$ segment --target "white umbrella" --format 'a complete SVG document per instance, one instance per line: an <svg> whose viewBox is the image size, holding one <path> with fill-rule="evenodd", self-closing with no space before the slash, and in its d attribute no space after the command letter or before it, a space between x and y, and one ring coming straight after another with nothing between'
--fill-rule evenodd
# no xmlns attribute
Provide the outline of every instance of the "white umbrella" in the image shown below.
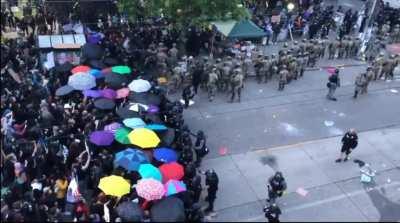
<svg viewBox="0 0 400 223"><path fill-rule="evenodd" d="M129 110L137 112L139 112L139 110L144 109L142 110L147 110L148 108L148 106L143 104L137 103L133 103L131 104L130 105Z"/></svg>
<svg viewBox="0 0 400 223"><path fill-rule="evenodd" d="M87 90L92 88L96 86L96 80L94 76L87 73L81 72L73 74L69 77L68 84L70 86L76 90Z"/></svg>
<svg viewBox="0 0 400 223"><path fill-rule="evenodd" d="M149 91L151 89L151 85L149 81L141 79L136 79L138 80L133 80L128 86L129 89L134 92L140 93Z"/></svg>

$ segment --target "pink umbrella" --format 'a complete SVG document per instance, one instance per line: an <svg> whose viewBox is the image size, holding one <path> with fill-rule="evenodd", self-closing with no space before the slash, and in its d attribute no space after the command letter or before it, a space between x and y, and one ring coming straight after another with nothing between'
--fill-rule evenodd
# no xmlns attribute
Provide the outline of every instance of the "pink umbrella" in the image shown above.
<svg viewBox="0 0 400 223"><path fill-rule="evenodd" d="M101 92L103 97L109 99L115 99L117 95L117 94L114 90L110 89L104 89L99 92Z"/></svg>
<svg viewBox="0 0 400 223"><path fill-rule="evenodd" d="M336 67L325 67L326 71L331 74L334 74L336 69Z"/></svg>
<svg viewBox="0 0 400 223"><path fill-rule="evenodd" d="M165 195L165 191L164 187L162 183L154 179L150 178L146 179L139 180L139 181L136 186L137 195L149 201L162 199L161 198Z"/></svg>
<svg viewBox="0 0 400 223"><path fill-rule="evenodd" d="M129 88L120 88L122 89L118 89L116 92L117 96L116 95L116 99L124 98L128 96L130 92Z"/></svg>

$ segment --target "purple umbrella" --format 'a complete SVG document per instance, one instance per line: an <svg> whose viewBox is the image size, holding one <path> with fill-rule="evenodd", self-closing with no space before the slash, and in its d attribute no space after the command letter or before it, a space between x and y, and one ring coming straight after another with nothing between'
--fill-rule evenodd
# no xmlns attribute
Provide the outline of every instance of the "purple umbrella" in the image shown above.
<svg viewBox="0 0 400 223"><path fill-rule="evenodd" d="M101 146L108 146L112 144L114 140L114 134L110 132L106 131L95 131L90 134L90 142L91 142L96 145Z"/></svg>
<svg viewBox="0 0 400 223"><path fill-rule="evenodd" d="M97 98L102 97L102 93L100 91L96 90L84 90L83 92L84 96L88 97Z"/></svg>
<svg viewBox="0 0 400 223"><path fill-rule="evenodd" d="M110 124L105 126L104 129L104 131L110 132L114 134L115 134L116 130L120 128L121 126L122 128L122 124L121 124L117 122L114 122Z"/></svg>
<svg viewBox="0 0 400 223"><path fill-rule="evenodd" d="M156 113L160 110L159 109L157 106L153 105L149 105L148 109L147 110L148 113Z"/></svg>
<svg viewBox="0 0 400 223"><path fill-rule="evenodd" d="M102 37L99 33L92 33L94 34L90 34L88 38L88 42L94 44L96 44L101 41Z"/></svg>
<svg viewBox="0 0 400 223"><path fill-rule="evenodd" d="M102 97L109 99L115 99L117 95L116 91L115 91L111 89L105 89L100 91L102 95Z"/></svg>

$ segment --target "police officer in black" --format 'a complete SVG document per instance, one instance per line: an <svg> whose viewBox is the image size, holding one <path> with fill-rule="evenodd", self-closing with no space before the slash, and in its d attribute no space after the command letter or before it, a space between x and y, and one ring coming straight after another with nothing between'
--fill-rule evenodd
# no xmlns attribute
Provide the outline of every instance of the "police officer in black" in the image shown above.
<svg viewBox="0 0 400 223"><path fill-rule="evenodd" d="M196 155L196 163L195 161L196 167L199 167L201 164L202 158L204 158L204 156L208 154L209 151L206 145L206 137L203 131L199 130L197 133L194 148Z"/></svg>

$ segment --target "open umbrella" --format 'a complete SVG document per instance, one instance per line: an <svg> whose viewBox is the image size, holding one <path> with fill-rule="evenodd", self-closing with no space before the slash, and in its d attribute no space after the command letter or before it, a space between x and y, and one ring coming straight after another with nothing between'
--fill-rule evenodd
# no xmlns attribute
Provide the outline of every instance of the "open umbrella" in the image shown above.
<svg viewBox="0 0 400 223"><path fill-rule="evenodd" d="M105 58L103 62L107 65L110 66L114 66L120 63L119 62L117 59L108 57L109 58Z"/></svg>
<svg viewBox="0 0 400 223"><path fill-rule="evenodd" d="M163 131L168 129L165 125L161 124L149 124L144 127L152 130L155 131Z"/></svg>
<svg viewBox="0 0 400 223"><path fill-rule="evenodd" d="M142 111L147 111L148 107L148 106L143 104L137 103L130 103L129 106L130 104L129 110L137 112Z"/></svg>
<svg viewBox="0 0 400 223"><path fill-rule="evenodd" d="M56 72L63 73L69 72L73 67L73 65L71 63L67 62L61 65L59 65L54 68Z"/></svg>
<svg viewBox="0 0 400 223"><path fill-rule="evenodd" d="M111 87L115 89L121 88L125 82L125 84L127 84L129 80L126 75L120 75L113 73L107 73L109 74L105 74L105 83L106 83Z"/></svg>
<svg viewBox="0 0 400 223"><path fill-rule="evenodd" d="M103 54L103 50L99 45L90 43L87 43L83 45L81 49L82 51L82 56L90 60L97 60L102 58Z"/></svg>
<svg viewBox="0 0 400 223"><path fill-rule="evenodd" d="M151 164L147 163L140 165L138 171L142 179L146 179L151 178L161 182L162 178L162 176L158 168L157 168Z"/></svg>
<svg viewBox="0 0 400 223"><path fill-rule="evenodd" d="M116 110L116 114L121 118L125 118L140 117L139 113L131 110L128 108L130 108L129 104L128 106L121 107Z"/></svg>
<svg viewBox="0 0 400 223"><path fill-rule="evenodd" d="M157 106L161 104L161 97L162 96L147 92L139 93L137 93L131 92L128 97L132 102L140 103L148 105L157 105Z"/></svg>
<svg viewBox="0 0 400 223"><path fill-rule="evenodd" d="M85 90L82 92L84 96L94 98L98 98L102 96L101 92L97 90Z"/></svg>
<svg viewBox="0 0 400 223"><path fill-rule="evenodd" d="M115 99L117 95L118 94L114 91L116 90L110 89L102 89L104 90L100 90L100 91L102 95L102 97L109 99Z"/></svg>
<svg viewBox="0 0 400 223"><path fill-rule="evenodd" d="M183 166L175 162L170 162L172 163L168 163L162 164L159 168L159 169L162 175L163 182L167 182L169 180L180 180L183 178L184 174L184 170Z"/></svg>
<svg viewBox="0 0 400 223"><path fill-rule="evenodd" d="M89 72L89 74L93 76L97 79L105 77L104 76L102 72L101 74L101 71L97 69L91 69Z"/></svg>
<svg viewBox="0 0 400 223"><path fill-rule="evenodd" d="M129 141L128 135L131 131L131 129L124 127L120 128L118 128L115 133L115 140L122 144L130 144L130 139Z"/></svg>
<svg viewBox="0 0 400 223"><path fill-rule="evenodd" d="M131 73L131 68L127 66L116 66L112 67L112 72L123 75L126 75Z"/></svg>
<svg viewBox="0 0 400 223"><path fill-rule="evenodd" d="M100 189L107 195L116 196L116 197L120 197L126 194L130 193L130 183L126 180L123 177L113 175L111 176L101 178L98 187Z"/></svg>
<svg viewBox="0 0 400 223"><path fill-rule="evenodd" d="M81 65L74 67L71 71L71 73L75 74L78 73L82 72L84 73L89 72L91 68L87 66Z"/></svg>
<svg viewBox="0 0 400 223"><path fill-rule="evenodd" d="M102 99L98 99L94 101L94 103L95 107L100 109L103 110L109 110L114 108L115 106L115 105L114 101L109 99L101 98Z"/></svg>
<svg viewBox="0 0 400 223"><path fill-rule="evenodd" d="M129 119L124 119L123 121L124 125L133 129L136 128L142 128L146 126L146 123L140 118L127 118Z"/></svg>
<svg viewBox="0 0 400 223"><path fill-rule="evenodd" d="M151 85L149 81L141 79L136 79L138 80L133 80L128 86L130 90L139 93L146 92L150 90L151 89Z"/></svg>
<svg viewBox="0 0 400 223"><path fill-rule="evenodd" d="M159 201L153 204L150 211L150 217L152 222L185 222L186 218L184 206L184 203L178 198L171 196L170 197L166 197Z"/></svg>
<svg viewBox="0 0 400 223"><path fill-rule="evenodd" d="M112 122L114 123L109 124L104 127L104 131L107 131L113 133L114 135L117 130L118 129L122 127L122 124L121 124L117 122Z"/></svg>
<svg viewBox="0 0 400 223"><path fill-rule="evenodd" d="M140 204L136 203L130 201L126 201L121 203L116 207L116 211L119 217L121 217L122 221L125 222L143 222L144 217L144 213L142 209L139 205Z"/></svg>
<svg viewBox="0 0 400 223"><path fill-rule="evenodd" d="M90 60L89 63L90 66L97 69L102 69L106 68L106 66L102 61L98 60Z"/></svg>
<svg viewBox="0 0 400 223"><path fill-rule="evenodd" d="M61 87L56 90L55 95L58 96L62 96L67 95L73 91L74 91L74 87L73 89L72 87L68 85L65 85Z"/></svg>
<svg viewBox="0 0 400 223"><path fill-rule="evenodd" d="M128 136L128 137L131 143L140 147L144 149L149 148L153 148L157 146L160 142L160 140L156 134L151 130L144 128L137 128L130 132Z"/></svg>
<svg viewBox="0 0 400 223"><path fill-rule="evenodd" d="M95 131L90 134L90 142L91 142L96 145L101 146L106 146L111 145L114 140L114 134L110 132L106 131Z"/></svg>
<svg viewBox="0 0 400 223"><path fill-rule="evenodd" d="M186 184L184 182L175 180L168 180L164 185L164 186L166 193L165 195L168 196L173 195L178 193L183 192L187 190Z"/></svg>
<svg viewBox="0 0 400 223"><path fill-rule="evenodd" d="M128 171L137 171L141 165L149 162L147 157L142 151L135 149L128 148L120 152L116 153L114 161L114 166L117 167L119 166L122 167ZM161 176L158 170L157 170L160 177L161 179Z"/></svg>
<svg viewBox="0 0 400 223"><path fill-rule="evenodd" d="M76 90L87 90L92 88L96 86L96 82L95 77L87 73L76 73L76 74L69 76L68 82L68 86L69 85Z"/></svg>
<svg viewBox="0 0 400 223"><path fill-rule="evenodd" d="M154 154L153 155L155 159L161 162L165 163L176 162L177 160L177 156L176 152L172 149L163 147L164 148L158 148L154 150Z"/></svg>
<svg viewBox="0 0 400 223"><path fill-rule="evenodd" d="M150 179L143 179L139 180L136 186L136 191L138 195L139 196L149 201L161 199L164 195L165 194L165 190L163 185L161 182L154 179L148 178Z"/></svg>
<svg viewBox="0 0 400 223"><path fill-rule="evenodd" d="M126 98L129 94L130 91L129 88L120 88L122 89L118 89L116 92L117 96L116 97L117 99Z"/></svg>

